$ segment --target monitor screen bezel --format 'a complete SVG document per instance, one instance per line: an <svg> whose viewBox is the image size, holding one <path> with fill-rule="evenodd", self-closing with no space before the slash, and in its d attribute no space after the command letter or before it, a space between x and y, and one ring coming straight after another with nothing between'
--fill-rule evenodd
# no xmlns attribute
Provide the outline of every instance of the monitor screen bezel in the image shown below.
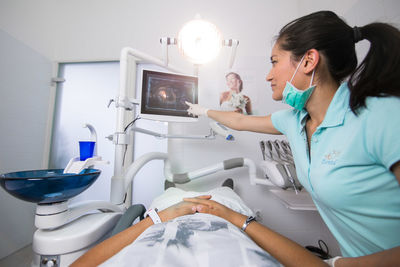
<svg viewBox="0 0 400 267"><path fill-rule="evenodd" d="M148 80L151 75L159 75L176 79L183 80L187 80L191 82L194 82L196 86L195 91L195 98L193 102L194 104L198 104L198 77L192 75L182 74L165 71L154 70L145 68L147 69L142 69L141 95L140 98L141 100L139 109L140 117L144 119L171 122L194 122L198 121L197 116L192 116L187 113L183 114L175 113L170 111L162 112L154 112L150 110L144 110L145 105L144 104L146 100L147 94L147 88Z"/></svg>

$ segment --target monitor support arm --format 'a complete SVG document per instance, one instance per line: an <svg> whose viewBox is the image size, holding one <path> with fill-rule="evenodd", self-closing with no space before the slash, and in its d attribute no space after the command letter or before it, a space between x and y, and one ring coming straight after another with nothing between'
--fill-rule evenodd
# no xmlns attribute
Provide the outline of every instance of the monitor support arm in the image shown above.
<svg viewBox="0 0 400 267"><path fill-rule="evenodd" d="M215 136L216 136L215 132L210 129L210 133L207 135L185 135L163 134L152 131L137 127L133 126L127 128L132 131L139 132L145 134L151 135L157 138L164 139L168 138L175 139L203 139L212 140L216 138Z"/></svg>
<svg viewBox="0 0 400 267"><path fill-rule="evenodd" d="M120 180L118 179L123 179L124 167L124 159L126 147L129 141L125 133L125 127L130 120L131 116L135 117L135 109L128 111L133 105L128 96L131 94L135 95L136 89L136 71L137 63L151 63L165 68L173 72L180 73L186 73L169 64L166 67L164 61L146 54L130 47L126 47L122 49L120 56L120 79L119 86L115 100L110 101L116 103L116 111L117 115L115 132L112 136L113 142L115 144L114 165L114 172L113 179ZM113 196L117 191L113 189L114 185L112 182L111 187L111 194L110 198L112 199L117 196Z"/></svg>
<svg viewBox="0 0 400 267"><path fill-rule="evenodd" d="M121 107L128 111L132 111L133 110L135 106L140 104L140 102L138 99L130 98L125 97L124 99L119 98L115 99L110 99L108 104L107 107L109 108L112 102L115 102L115 106L116 108Z"/></svg>

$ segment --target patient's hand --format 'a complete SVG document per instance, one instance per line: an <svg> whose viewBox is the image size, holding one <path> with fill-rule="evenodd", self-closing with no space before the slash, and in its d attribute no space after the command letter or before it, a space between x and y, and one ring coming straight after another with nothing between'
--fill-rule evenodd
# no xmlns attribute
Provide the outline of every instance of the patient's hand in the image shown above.
<svg viewBox="0 0 400 267"><path fill-rule="evenodd" d="M184 201L191 202L189 203L195 204L195 211L202 213L207 213L215 215L225 219L232 222L233 219L238 213L227 207L215 201L208 199L203 196L199 197L193 198L184 198Z"/></svg>
<svg viewBox="0 0 400 267"><path fill-rule="evenodd" d="M196 205L191 202L183 201L182 201L166 209L159 212L159 215L163 223L164 222L174 219L174 218L190 214L192 214L196 213L197 209L196 210ZM210 196L201 196L198 198L205 200L209 199L212 197Z"/></svg>

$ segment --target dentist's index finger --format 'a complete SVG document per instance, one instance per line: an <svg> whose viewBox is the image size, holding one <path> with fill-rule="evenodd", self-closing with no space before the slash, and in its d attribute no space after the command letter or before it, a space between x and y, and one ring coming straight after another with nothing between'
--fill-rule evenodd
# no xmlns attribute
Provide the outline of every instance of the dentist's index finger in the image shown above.
<svg viewBox="0 0 400 267"><path fill-rule="evenodd" d="M185 105L186 104L191 107L192 103L191 103L187 101L185 101Z"/></svg>

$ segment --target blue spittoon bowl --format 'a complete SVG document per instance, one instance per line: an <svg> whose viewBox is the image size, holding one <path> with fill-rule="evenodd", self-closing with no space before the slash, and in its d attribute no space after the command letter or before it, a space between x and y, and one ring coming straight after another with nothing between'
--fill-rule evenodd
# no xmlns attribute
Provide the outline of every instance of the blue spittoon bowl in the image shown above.
<svg viewBox="0 0 400 267"><path fill-rule="evenodd" d="M80 174L73 174L69 173L63 174L64 169L50 169L48 170L35 170L15 172L3 174L0 175L0 185L10 194L19 199L30 202L41 204L55 203L65 201L81 193L94 183L101 173L101 171L97 169L84 169Z"/></svg>

